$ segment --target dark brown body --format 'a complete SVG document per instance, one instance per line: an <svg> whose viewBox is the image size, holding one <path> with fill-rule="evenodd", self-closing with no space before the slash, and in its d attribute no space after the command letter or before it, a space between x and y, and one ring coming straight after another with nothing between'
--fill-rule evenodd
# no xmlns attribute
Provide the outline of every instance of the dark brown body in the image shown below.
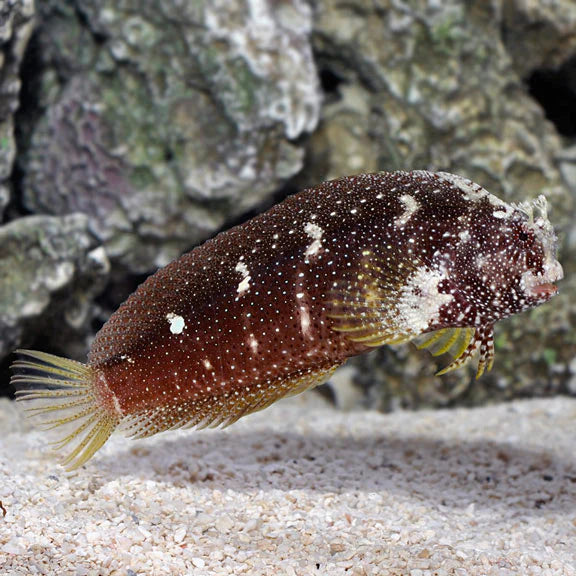
<svg viewBox="0 0 576 576"><path fill-rule="evenodd" d="M153 275L125 302L98 334L91 351L89 364L104 374L110 391L115 395L124 414L132 414L168 403L175 404L206 397L213 398L265 387L293 386L296 379L317 374L320 381L348 357L366 350L366 346L350 341L342 333L332 330L326 307L328 296L335 279L340 279L366 243L366 237L358 233L363 215L349 213L348 205L357 205L362 186L355 190L348 186L332 187L329 191L310 190L293 197L266 213L207 242ZM168 313L182 317L186 326L179 334L171 333ZM238 293L244 275L236 267L243 261L249 273L248 288ZM322 229L321 245L314 249L314 226Z"/></svg>

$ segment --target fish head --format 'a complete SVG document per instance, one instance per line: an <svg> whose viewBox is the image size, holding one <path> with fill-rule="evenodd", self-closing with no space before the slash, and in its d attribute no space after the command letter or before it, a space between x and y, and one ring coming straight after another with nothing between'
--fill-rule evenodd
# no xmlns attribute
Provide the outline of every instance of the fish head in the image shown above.
<svg viewBox="0 0 576 576"><path fill-rule="evenodd" d="M525 216L519 233L524 244L523 254L526 269L522 274L519 283L526 299L527 307L534 307L547 301L558 293L555 283L563 278L563 269L557 258L557 237L551 224L547 217L547 205L545 196L540 196L534 203L518 205L516 209ZM541 213L538 217L534 217L535 208Z"/></svg>
<svg viewBox="0 0 576 576"><path fill-rule="evenodd" d="M467 273L471 284L475 285L474 296L479 311L478 316L492 322L540 305L551 299L558 291L556 283L563 278L563 269L557 258L557 237L547 215L547 205L545 197L541 195L536 201L517 204L508 204L490 195L477 214L471 218L471 233L473 240L474 254L468 254L467 262L470 267Z"/></svg>

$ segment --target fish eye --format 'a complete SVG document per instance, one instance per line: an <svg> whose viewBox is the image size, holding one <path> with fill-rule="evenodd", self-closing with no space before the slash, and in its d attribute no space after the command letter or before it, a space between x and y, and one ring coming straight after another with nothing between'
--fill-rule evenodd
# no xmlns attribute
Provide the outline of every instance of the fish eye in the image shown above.
<svg viewBox="0 0 576 576"><path fill-rule="evenodd" d="M514 228L513 233L513 237L515 241L519 241L520 243L524 244L530 241L532 234L530 230L527 230L524 226L520 225Z"/></svg>

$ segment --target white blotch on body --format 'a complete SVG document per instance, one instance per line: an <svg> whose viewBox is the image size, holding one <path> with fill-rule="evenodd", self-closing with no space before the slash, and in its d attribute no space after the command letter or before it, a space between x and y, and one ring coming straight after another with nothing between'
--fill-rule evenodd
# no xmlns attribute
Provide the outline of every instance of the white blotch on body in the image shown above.
<svg viewBox="0 0 576 576"><path fill-rule="evenodd" d="M166 316L167 321L168 319L170 332L173 334L181 334L186 327L185 321L183 317L172 312L169 312Z"/></svg>
<svg viewBox="0 0 576 576"><path fill-rule="evenodd" d="M445 172L438 172L437 174L442 180L451 184L462 191L467 199L474 201L478 201L487 197L490 196L489 192L479 185L470 180L457 175Z"/></svg>
<svg viewBox="0 0 576 576"><path fill-rule="evenodd" d="M300 322L302 334L305 336L308 336L310 329L310 318L309 309L307 305L302 305L299 307L300 317Z"/></svg>
<svg viewBox="0 0 576 576"><path fill-rule="evenodd" d="M451 302L454 297L450 294L439 293L438 285L445 277L440 271L421 266L408 280L402 291L398 306L398 322L403 331L410 333L419 334L426 330L430 325L439 320L439 311L442 306Z"/></svg>
<svg viewBox="0 0 576 576"><path fill-rule="evenodd" d="M493 216L496 218L500 219L504 219L509 217L513 214L514 210L514 208L508 204L504 204L504 205L499 207L498 209L493 212Z"/></svg>
<svg viewBox="0 0 576 576"><path fill-rule="evenodd" d="M114 410L118 416L123 417L124 415L119 401L116 395L110 388L107 380L105 376L101 370L97 374L97 384L99 388L103 389L104 394L106 398L111 398L114 406Z"/></svg>
<svg viewBox="0 0 576 576"><path fill-rule="evenodd" d="M532 269L527 270L522 274L521 281L521 286L527 296L534 296L533 290L544 284L554 283L562 279L564 275L562 265L553 257L553 253L546 254L546 259L543 263L543 273L535 273Z"/></svg>
<svg viewBox="0 0 576 576"><path fill-rule="evenodd" d="M404 207L404 211L399 217L395 218L394 222L397 227L404 226L417 211L421 206L413 196L406 194L402 194L399 198Z"/></svg>
<svg viewBox="0 0 576 576"><path fill-rule="evenodd" d="M459 237L462 242L468 242L471 238L471 236L469 230L466 229L459 232Z"/></svg>
<svg viewBox="0 0 576 576"><path fill-rule="evenodd" d="M257 339L255 338L254 334L250 333L248 340L248 343L253 353L256 354L258 351L259 344Z"/></svg>
<svg viewBox="0 0 576 576"><path fill-rule="evenodd" d="M304 228L305 233L313 240L311 244L306 248L305 254L306 257L312 256L316 254L320 251L322 244L323 229L319 226L312 222L307 222Z"/></svg>
<svg viewBox="0 0 576 576"><path fill-rule="evenodd" d="M250 283L251 277L247 266L241 259L235 267L235 271L242 274L242 279L237 287L237 292L239 296L247 292L250 288Z"/></svg>

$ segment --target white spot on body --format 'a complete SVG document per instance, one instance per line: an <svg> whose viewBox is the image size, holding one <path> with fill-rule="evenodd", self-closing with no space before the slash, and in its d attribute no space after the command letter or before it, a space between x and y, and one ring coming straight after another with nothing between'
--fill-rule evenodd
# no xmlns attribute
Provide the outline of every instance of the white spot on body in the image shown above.
<svg viewBox="0 0 576 576"><path fill-rule="evenodd" d="M465 229L467 230L464 230L459 233L459 237L462 242L467 242L470 240L471 236L469 230Z"/></svg>
<svg viewBox="0 0 576 576"><path fill-rule="evenodd" d="M235 271L242 274L242 279L237 287L237 292L239 296L240 296L249 291L250 287L250 283L251 277L247 265L240 259L235 268Z"/></svg>
<svg viewBox="0 0 576 576"><path fill-rule="evenodd" d="M185 321L183 317L176 314L172 312L170 312L165 316L169 323L170 332L173 334L181 334L186 327Z"/></svg>
<svg viewBox="0 0 576 576"><path fill-rule="evenodd" d="M213 367L208 359L204 359L203 362L203 364L207 370L212 370Z"/></svg>
<svg viewBox="0 0 576 576"><path fill-rule="evenodd" d="M312 222L307 222L304 228L305 233L313 240L311 244L306 248L305 255L307 257L317 254L320 250L322 245L323 228Z"/></svg>

